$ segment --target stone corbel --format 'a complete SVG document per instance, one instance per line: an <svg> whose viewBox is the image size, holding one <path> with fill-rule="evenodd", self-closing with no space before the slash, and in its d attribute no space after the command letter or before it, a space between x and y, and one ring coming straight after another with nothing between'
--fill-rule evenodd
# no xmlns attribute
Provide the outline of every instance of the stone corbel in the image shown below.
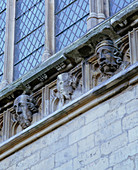
<svg viewBox="0 0 138 170"><path fill-rule="evenodd" d="M117 47L114 44L112 40L106 39L107 40L103 40L96 45L95 52L94 56L92 57L93 59L91 63L91 88L92 88L103 82L111 77L115 74L120 70L120 67L123 61L122 62L122 57L121 53Z"/></svg>
<svg viewBox="0 0 138 170"><path fill-rule="evenodd" d="M65 72L67 73L63 73L59 75L58 74L57 81L57 96L58 100L57 109L62 108L62 106L63 106L68 103L72 100L79 96L82 92L82 90L81 83L79 82L82 76L82 74L81 73L77 73L74 75L71 74L73 73L69 73Z"/></svg>
<svg viewBox="0 0 138 170"><path fill-rule="evenodd" d="M31 124L33 117L33 113L39 112L38 111L37 107L34 102L30 97L31 96L23 94L19 96L15 99L14 104L15 114L15 118L20 126L23 128L21 129L24 129L31 125Z"/></svg>
<svg viewBox="0 0 138 170"><path fill-rule="evenodd" d="M114 74L118 69L122 63L122 58L121 54L117 48L116 46L115 48L113 41L111 40L105 40L101 41L101 42L97 44L96 48L96 52L98 57L98 62L101 73L103 73L105 75L110 75L110 76L114 75Z"/></svg>

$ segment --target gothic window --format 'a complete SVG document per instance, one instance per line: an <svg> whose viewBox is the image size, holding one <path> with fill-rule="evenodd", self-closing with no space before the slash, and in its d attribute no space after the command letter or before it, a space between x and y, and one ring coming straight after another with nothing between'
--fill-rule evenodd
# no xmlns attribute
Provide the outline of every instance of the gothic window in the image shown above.
<svg viewBox="0 0 138 170"><path fill-rule="evenodd" d="M89 0L55 0L55 12L56 24L55 29L56 35L56 51L58 51L62 49L73 42L86 33L87 29L87 19L89 12Z"/></svg>
<svg viewBox="0 0 138 170"><path fill-rule="evenodd" d="M44 24L45 20L45 14L44 16L45 10L45 0L17 0L16 3L16 12L15 31L15 46L14 73L14 80L20 77L33 68L38 65L41 61L41 57L43 53L44 49L45 33L45 28Z"/></svg>
<svg viewBox="0 0 138 170"><path fill-rule="evenodd" d="M5 35L6 21L6 0L0 0L0 82L1 82L3 74L4 57L4 51L5 39Z"/></svg>
<svg viewBox="0 0 138 170"><path fill-rule="evenodd" d="M120 10L125 7L130 3L134 1L135 0L110 0L110 4L109 2L110 8L110 16L114 15L116 13Z"/></svg>

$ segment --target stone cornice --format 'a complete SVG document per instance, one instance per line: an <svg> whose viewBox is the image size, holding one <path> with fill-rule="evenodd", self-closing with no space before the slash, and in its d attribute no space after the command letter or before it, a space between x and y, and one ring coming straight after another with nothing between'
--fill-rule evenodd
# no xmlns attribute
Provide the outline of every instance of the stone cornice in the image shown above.
<svg viewBox="0 0 138 170"><path fill-rule="evenodd" d="M46 117L30 126L21 132L17 134L0 144L0 160L1 160L18 150L28 144L32 142L38 138L48 133L54 129L65 123L69 121L73 118L83 113L89 109L95 106L116 94L125 89L129 86L138 82L138 78L137 74L138 70L138 62L125 69L104 82L90 90L78 98L72 101L63 107L62 109L58 110Z"/></svg>

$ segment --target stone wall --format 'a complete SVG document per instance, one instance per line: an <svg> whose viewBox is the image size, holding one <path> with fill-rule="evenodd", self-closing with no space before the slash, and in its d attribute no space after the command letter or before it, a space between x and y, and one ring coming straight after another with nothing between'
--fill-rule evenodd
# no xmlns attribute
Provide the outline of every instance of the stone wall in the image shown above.
<svg viewBox="0 0 138 170"><path fill-rule="evenodd" d="M57 170L138 170L138 145L137 141L138 109L138 89L137 85L138 79L137 75L138 71L137 45L138 40L137 15L138 3L135 1L125 9L108 19L91 30L84 36L68 47L62 50L51 57L17 81L10 84L0 91L0 170Z"/></svg>
<svg viewBox="0 0 138 170"><path fill-rule="evenodd" d="M138 169L138 145L137 141L138 137L138 130L137 126L138 119L137 115L138 111L138 86L132 85L120 93L109 99L90 109L73 119L28 145L24 147L20 150L6 158L1 161L0 166L0 170L21 170L25 169L30 170L75 170L79 169L88 170L134 170Z"/></svg>

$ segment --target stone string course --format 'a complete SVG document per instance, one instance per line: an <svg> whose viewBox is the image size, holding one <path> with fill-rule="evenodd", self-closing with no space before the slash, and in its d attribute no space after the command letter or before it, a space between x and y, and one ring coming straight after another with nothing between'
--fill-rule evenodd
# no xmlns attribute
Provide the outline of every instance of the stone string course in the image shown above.
<svg viewBox="0 0 138 170"><path fill-rule="evenodd" d="M74 119L67 123L54 130L50 133L42 137L13 154L6 158L0 162L0 170L137 170L138 168L138 125L138 85L132 85L117 95L80 115Z"/></svg>

